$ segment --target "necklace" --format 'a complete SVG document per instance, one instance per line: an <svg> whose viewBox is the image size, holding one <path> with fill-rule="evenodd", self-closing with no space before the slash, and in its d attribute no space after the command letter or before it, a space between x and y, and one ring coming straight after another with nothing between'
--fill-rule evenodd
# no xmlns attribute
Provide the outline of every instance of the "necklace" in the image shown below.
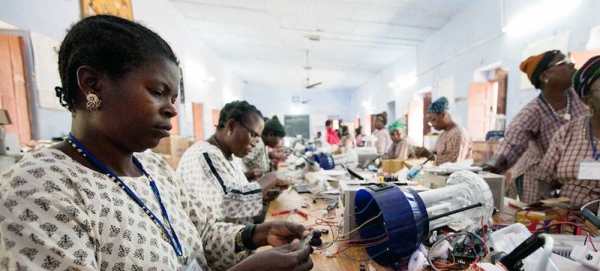
<svg viewBox="0 0 600 271"><path fill-rule="evenodd" d="M216 146L223 154L226 158L228 160L232 160L232 158L230 154L228 157L226 153L219 142L216 138L214 134L209 140L209 142Z"/></svg>
<svg viewBox="0 0 600 271"><path fill-rule="evenodd" d="M569 94L567 94L567 111L563 116L564 120L569 121L571 120L571 113L570 115L571 109L571 99ZM547 101L543 95L544 94L540 94L540 96L542 100L549 108L550 109L553 116L556 120L558 120L557 118L558 114L551 104Z"/></svg>
<svg viewBox="0 0 600 271"><path fill-rule="evenodd" d="M166 226L146 205L124 181L115 174L82 145L72 134L69 134L68 142L73 148L90 162L102 170L107 177L117 185L123 189L129 197L137 203L148 216L161 230L161 235L163 239L171 244L177 256L182 258L183 252L181 244L175 231L170 221L166 208L163 203L158 189L153 178L145 171L141 163L133 156L133 162L136 166L150 182L150 186L158 202L161 209L162 216L168 226L168 229Z"/></svg>

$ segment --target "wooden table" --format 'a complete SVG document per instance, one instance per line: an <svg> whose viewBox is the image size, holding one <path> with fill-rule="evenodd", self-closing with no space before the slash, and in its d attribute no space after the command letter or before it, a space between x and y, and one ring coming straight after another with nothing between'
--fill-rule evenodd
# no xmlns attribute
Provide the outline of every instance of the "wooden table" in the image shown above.
<svg viewBox="0 0 600 271"><path fill-rule="evenodd" d="M265 221L286 220L295 222L310 227L317 229L326 229L330 230L329 234L323 234L321 238L324 243L331 241L333 234L329 226L314 226L315 222L318 218L323 218L323 210L329 205L321 199L317 200L317 203L313 204L313 194L299 194L293 190L289 189L282 192L280 196L275 200L271 202L266 216ZM330 258L326 257L326 250L315 250L311 257L314 264L313 270L346 270L350 271L359 270L360 263L352 260L341 254ZM364 248L350 248L345 253L350 257L361 260L364 259L369 259L363 262L367 271L369 271L369 265L378 270L394 270L390 268L383 267L371 260ZM298 214L285 214L277 216L272 216L270 212L280 210L285 210L288 209L299 209L309 214L307 219ZM328 250L334 253L337 249L337 244L333 244ZM332 218L330 217L326 220L333 220L339 223L340 218L336 217ZM258 250L261 251L270 247L263 247ZM303 205L308 205L308 208L302 208ZM339 211L336 213L344 213ZM338 232L335 232L336 237Z"/></svg>

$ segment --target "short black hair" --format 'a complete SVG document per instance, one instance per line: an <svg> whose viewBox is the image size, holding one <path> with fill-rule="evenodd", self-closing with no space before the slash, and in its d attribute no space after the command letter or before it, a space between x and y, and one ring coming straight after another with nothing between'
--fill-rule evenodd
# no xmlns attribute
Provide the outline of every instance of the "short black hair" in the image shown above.
<svg viewBox="0 0 600 271"><path fill-rule="evenodd" d="M234 101L225 105L220 112L217 129L224 129L228 121L231 119L241 123L245 122L251 114L257 114L262 120L263 116L262 113L254 106L250 104L246 101Z"/></svg>
<svg viewBox="0 0 600 271"><path fill-rule="evenodd" d="M325 126L328 126L332 124L332 120L328 119L327 121L326 119Z"/></svg>
<svg viewBox="0 0 600 271"><path fill-rule="evenodd" d="M58 64L62 87L58 87L54 90L62 105L73 113L74 109L75 99L80 92L77 80L77 70L82 66L87 65L99 70L114 78L120 78L132 69L151 59L165 57L178 65L178 60L170 46L159 35L138 23L110 15L98 15L86 18L73 25L62 42L58 55Z"/></svg>

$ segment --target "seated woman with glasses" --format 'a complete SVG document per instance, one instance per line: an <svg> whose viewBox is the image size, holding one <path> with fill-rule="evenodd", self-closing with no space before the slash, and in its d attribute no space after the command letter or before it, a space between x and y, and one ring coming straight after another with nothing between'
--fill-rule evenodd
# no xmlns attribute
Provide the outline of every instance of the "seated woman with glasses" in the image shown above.
<svg viewBox="0 0 600 271"><path fill-rule="evenodd" d="M264 127L264 121L261 113L256 108L245 101L235 101L225 105L220 114L216 132L208 140L199 142L195 144L185 152L179 164L177 171L193 193L204 203L211 206L213 214L218 221L228 222L247 225L253 222L253 218L261 213L263 206L263 197L267 197L267 192L274 187L285 188L287 183L277 179L275 171L265 175L253 182L249 182L244 173L243 169L233 161L233 155L242 158L249 154L255 146L260 138Z"/></svg>

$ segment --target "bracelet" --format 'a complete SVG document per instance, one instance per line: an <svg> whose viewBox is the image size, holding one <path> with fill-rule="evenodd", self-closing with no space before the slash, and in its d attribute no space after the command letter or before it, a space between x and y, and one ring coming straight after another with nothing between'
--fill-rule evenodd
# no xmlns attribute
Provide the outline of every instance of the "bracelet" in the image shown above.
<svg viewBox="0 0 600 271"><path fill-rule="evenodd" d="M255 250L258 248L254 243L252 239L253 231L256 226L256 224L251 224L242 229L241 234L241 239L243 247L247 250Z"/></svg>
<svg viewBox="0 0 600 271"><path fill-rule="evenodd" d="M242 233L244 229L245 228L242 228L236 233L235 238L235 251L236 253L239 252L246 250L246 249L243 244L242 237Z"/></svg>

